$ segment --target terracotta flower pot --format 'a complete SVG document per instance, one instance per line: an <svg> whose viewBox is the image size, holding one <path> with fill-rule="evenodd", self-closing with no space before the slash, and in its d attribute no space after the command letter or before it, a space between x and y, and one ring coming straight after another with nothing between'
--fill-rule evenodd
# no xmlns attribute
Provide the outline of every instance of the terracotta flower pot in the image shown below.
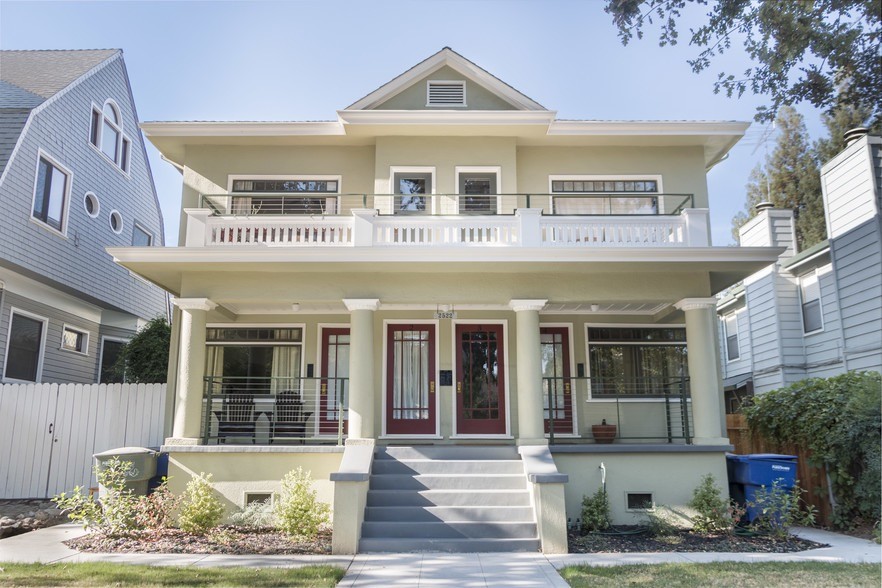
<svg viewBox="0 0 882 588"><path fill-rule="evenodd" d="M600 424L591 426L593 436L597 444L612 444L617 434L617 426L613 424Z"/></svg>

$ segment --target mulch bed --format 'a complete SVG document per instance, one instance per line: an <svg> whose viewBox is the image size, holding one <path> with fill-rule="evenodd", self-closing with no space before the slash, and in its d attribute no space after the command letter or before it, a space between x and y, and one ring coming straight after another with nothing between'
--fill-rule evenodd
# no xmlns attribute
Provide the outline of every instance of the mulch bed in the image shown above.
<svg viewBox="0 0 882 588"><path fill-rule="evenodd" d="M94 533L64 542L68 547L85 552L122 553L146 553L223 554L297 555L302 554L331 554L331 530L321 532L314 541L296 541L284 534L272 529L258 529L230 526L221 526L202 536L189 534L179 529L166 529L138 532L120 537L109 537Z"/></svg>
<svg viewBox="0 0 882 588"><path fill-rule="evenodd" d="M622 553L645 552L725 552L748 553L783 553L796 552L829 546L791 536L784 540L762 535L749 536L730 534L702 535L686 531L679 531L669 536L653 536L648 533L636 534L583 534L575 530L568 532L569 553ZM637 527L618 527L614 530L627 532L637 530Z"/></svg>

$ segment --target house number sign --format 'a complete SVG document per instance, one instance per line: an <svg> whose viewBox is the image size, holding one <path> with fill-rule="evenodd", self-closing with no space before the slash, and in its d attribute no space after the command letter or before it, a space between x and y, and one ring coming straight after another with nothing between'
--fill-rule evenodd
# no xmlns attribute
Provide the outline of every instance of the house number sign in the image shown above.
<svg viewBox="0 0 882 588"><path fill-rule="evenodd" d="M435 319L456 319L458 314L454 311L439 311L434 314Z"/></svg>

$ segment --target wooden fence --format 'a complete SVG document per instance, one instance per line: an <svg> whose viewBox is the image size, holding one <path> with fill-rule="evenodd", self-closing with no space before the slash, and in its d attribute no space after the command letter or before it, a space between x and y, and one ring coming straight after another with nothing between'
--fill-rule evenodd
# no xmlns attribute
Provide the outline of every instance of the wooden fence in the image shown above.
<svg viewBox="0 0 882 588"><path fill-rule="evenodd" d="M0 386L0 498L46 498L77 486L94 487L96 483L92 470L92 454L125 446L158 447L163 441L164 409L166 394L166 384L9 384Z"/></svg>
<svg viewBox="0 0 882 588"><path fill-rule="evenodd" d="M817 520L819 524L830 525L833 511L828 494L826 472L823 467L814 467L809 465L808 460L809 452L797 446L779 445L749 431L745 416L741 414L727 414L726 419L728 436L731 443L735 448L734 453L739 454L764 453L774 453L790 455L796 455L798 459L797 477L800 486L807 491L804 497L807 503L813 505L817 510Z"/></svg>

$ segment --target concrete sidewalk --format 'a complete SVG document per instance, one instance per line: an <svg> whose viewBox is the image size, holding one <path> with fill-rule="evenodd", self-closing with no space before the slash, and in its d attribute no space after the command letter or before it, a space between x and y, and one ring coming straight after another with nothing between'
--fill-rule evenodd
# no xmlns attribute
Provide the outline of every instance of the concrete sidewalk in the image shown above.
<svg viewBox="0 0 882 588"><path fill-rule="evenodd" d="M821 543L827 543L830 547L789 554L759 553L653 553L544 555L536 553L492 553L452 554L440 553L362 554L355 556L294 556L155 554L109 554L79 553L64 546L62 542L84 534L79 526L68 524L39 530L0 541L0 562L106 562L151 565L199 566L296 567L321 564L335 565L348 570L339 587L414 587L441 586L471 587L568 586L556 572L562 567L578 564L611 566L629 564L684 563L703 563L720 561L753 562L788 561L813 561L855 563L882 563L882 547L872 542L835 533L811 529L795 529L798 536Z"/></svg>

